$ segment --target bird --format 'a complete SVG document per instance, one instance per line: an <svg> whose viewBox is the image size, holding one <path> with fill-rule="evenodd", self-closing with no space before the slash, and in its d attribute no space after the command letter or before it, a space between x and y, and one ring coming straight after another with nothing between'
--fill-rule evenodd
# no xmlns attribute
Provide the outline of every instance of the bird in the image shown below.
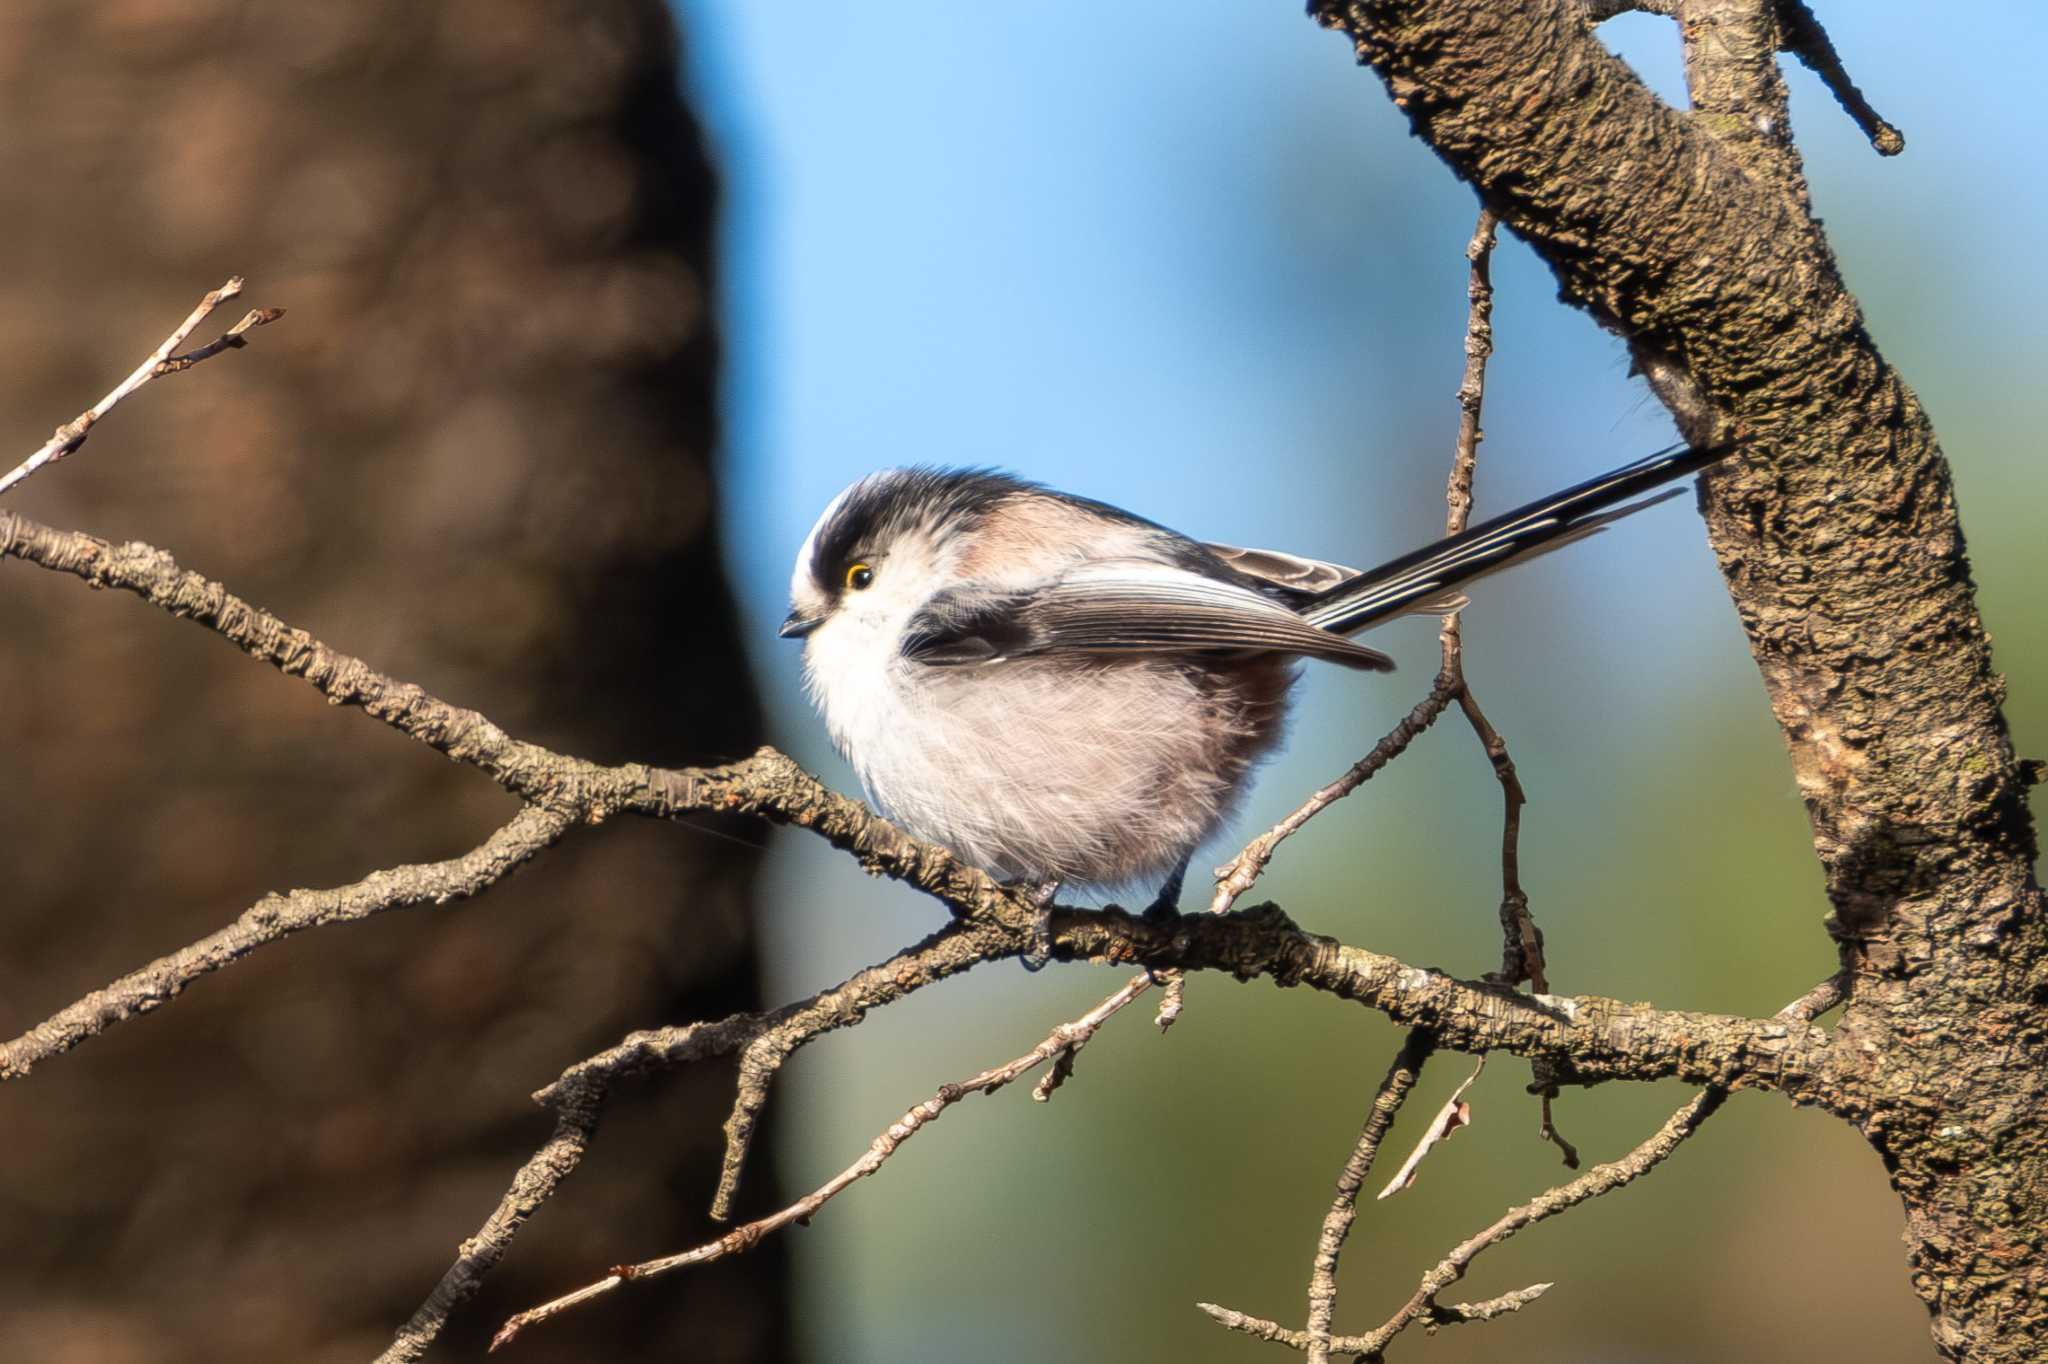
<svg viewBox="0 0 2048 1364"><path fill-rule="evenodd" d="M1735 448L1674 446L1362 571L1290 553L1199 541L1129 511L985 468L910 467L881 470L852 483L826 506L797 553L781 637L802 640L804 688L872 802L904 829L1027 893L1039 916L1026 966L1046 960L1052 899L1062 886L1108 889L1158 885L1149 913L1173 911L1191 858L1236 812L1261 761L1278 747L1304 659L1367 672L1392 671L1394 659L1351 638L1398 615L1457 610L1472 581L1569 544L1684 490L1671 485L1726 458Z"/></svg>

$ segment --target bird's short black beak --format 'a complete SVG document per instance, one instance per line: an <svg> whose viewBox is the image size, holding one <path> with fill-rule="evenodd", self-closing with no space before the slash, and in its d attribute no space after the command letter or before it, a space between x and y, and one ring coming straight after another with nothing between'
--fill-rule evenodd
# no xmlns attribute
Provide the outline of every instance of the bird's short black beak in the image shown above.
<svg viewBox="0 0 2048 1364"><path fill-rule="evenodd" d="M793 608L781 625L778 631L779 638L787 639L800 638L810 633L823 623L823 615L805 616Z"/></svg>

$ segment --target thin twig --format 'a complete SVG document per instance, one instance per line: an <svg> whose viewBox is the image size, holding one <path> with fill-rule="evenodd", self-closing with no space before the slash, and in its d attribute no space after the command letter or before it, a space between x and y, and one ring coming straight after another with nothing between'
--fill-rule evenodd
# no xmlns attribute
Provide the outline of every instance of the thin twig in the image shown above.
<svg viewBox="0 0 2048 1364"><path fill-rule="evenodd" d="M1520 883L1518 850L1521 812L1527 798L1505 742L1484 715L1464 675L1460 611L1446 614L1440 636L1443 676L1452 679L1459 706L1487 755L1503 793L1502 873L1503 893L1500 915L1503 933L1502 965L1496 978L1512 987L1528 980L1536 993L1548 993L1541 934L1529 912L1527 895ZM1493 351L1490 257L1497 240L1498 219L1482 206L1465 252L1468 263L1468 311L1464 345L1465 365L1457 393L1460 417L1446 493L1446 536L1465 530L1473 500L1478 447L1483 438L1482 421L1487 363Z"/></svg>
<svg viewBox="0 0 2048 1364"><path fill-rule="evenodd" d="M1593 1167L1587 1173L1510 1210L1485 1229L1459 1245L1423 1277L1410 1300L1385 1323L1362 1339L1360 1354L1375 1354L1413 1321L1428 1315L1437 1295L1461 1278L1475 1257L1527 1227L1634 1182L1663 1162L1721 1107L1730 1091L1720 1087L1706 1087L1671 1115L1658 1131L1618 1160ZM1806 1023L1841 1000L1847 977L1839 975L1821 983L1779 1011L1777 1018Z"/></svg>
<svg viewBox="0 0 2048 1364"><path fill-rule="evenodd" d="M1327 1352L1377 1359L1395 1336L1417 1321L1437 1325L1485 1319L1518 1309L1542 1295L1551 1285L1539 1284L1477 1304L1437 1305L1436 1296L1463 1277L1469 1264L1486 1249L1508 1239L1521 1230L1637 1180L1663 1162L1721 1106L1729 1092L1725 1087L1709 1086L1680 1108L1651 1136L1617 1161L1599 1165L1573 1181L1553 1188L1504 1214L1487 1228L1464 1241L1425 1274L1408 1301L1383 1324L1365 1335L1328 1338ZM1315 1330L1294 1331L1272 1321L1203 1302L1199 1308L1226 1327L1302 1351L1310 1351L1318 1343ZM1845 972L1825 980L1773 1016L1785 1023L1808 1023L1844 1000L1850 975Z"/></svg>
<svg viewBox="0 0 2048 1364"><path fill-rule="evenodd" d="M1893 157L1904 151L1904 135L1875 111L1848 73L1827 32L1804 0L1776 0L1780 50L1794 55L1820 79L1880 155ZM1588 19L1596 25L1624 13L1637 12L1674 17L1678 12L1677 0L1580 0Z"/></svg>
<svg viewBox="0 0 2048 1364"><path fill-rule="evenodd" d="M1456 535L1466 529L1473 497L1478 444L1483 440L1482 418L1487 364L1494 348L1491 321L1493 294L1489 261L1497 239L1498 220L1490 209L1481 207L1465 252L1468 263L1468 310L1464 341L1465 365L1457 392L1460 415L1446 497L1446 536Z"/></svg>
<svg viewBox="0 0 2048 1364"><path fill-rule="evenodd" d="M1339 778L1319 790L1274 827L1245 846L1231 862L1215 870L1216 888L1209 908L1212 913L1226 913L1259 879L1280 844L1336 801L1351 793L1405 750L1464 690L1456 611L1445 616L1443 666L1432 690L1358 762ZM1465 345L1467 365L1458 391L1461 419L1447 498L1446 535L1464 530L1471 504L1486 360L1493 350L1490 323L1492 292L1488 262L1498 223L1489 210L1482 209L1467 254L1470 261L1469 306Z"/></svg>
<svg viewBox="0 0 2048 1364"><path fill-rule="evenodd" d="M1360 1354L1375 1354L1415 1320L1427 1316L1436 1296L1461 1278L1475 1257L1527 1227L1633 1182L1663 1162L1721 1106L1728 1092L1708 1088L1675 1113L1653 1135L1617 1161L1594 1166L1589 1172L1509 1211L1485 1229L1458 1245L1423 1277L1408 1301L1381 1326L1361 1338Z"/></svg>
<svg viewBox="0 0 2048 1364"><path fill-rule="evenodd" d="M1551 1283L1538 1283L1478 1302L1439 1305L1430 1309L1428 1327L1432 1330L1440 1326L1485 1321L1514 1312L1540 1298L1555 1285ZM1223 1327L1299 1351L1313 1351L1315 1344L1312 1332L1293 1330L1268 1319L1259 1318L1212 1303L1198 1302L1197 1307ZM1366 1356L1379 1357L1379 1352L1366 1336L1333 1336L1326 1342L1329 1355Z"/></svg>
<svg viewBox="0 0 2048 1364"><path fill-rule="evenodd" d="M1212 913L1225 913L1257 882L1279 845L1321 812L1356 789L1397 757L1442 714L1456 694L1441 675L1429 693L1363 757L1341 776L1312 794L1304 803L1268 831L1251 841L1231 862L1215 870L1217 886L1209 908Z"/></svg>
<svg viewBox="0 0 2048 1364"><path fill-rule="evenodd" d="M861 1179L874 1175L903 1144L969 1093L992 1094L1049 1061L1051 1066L1034 1091L1034 1099L1045 1100L1071 1070L1073 1058L1105 1022L1151 987L1151 976L1140 973L1081 1017L1056 1027L1043 1041L1023 1055L954 1084L943 1085L932 1097L912 1107L874 1139L862 1156L801 1199L687 1252L614 1268L602 1279L508 1319L491 1341L492 1352L510 1343L524 1330L628 1283L656 1277L688 1266L707 1263L752 1249L765 1237L793 1223L807 1222L829 1201Z"/></svg>
<svg viewBox="0 0 2048 1364"><path fill-rule="evenodd" d="M1905 150L1904 134L1878 114L1849 75L1828 34L1804 0L1776 0L1782 50L1792 54L1817 75L1881 156L1896 156Z"/></svg>
<svg viewBox="0 0 2048 1364"><path fill-rule="evenodd" d="M1553 1105L1558 1093L1555 1084L1545 1087L1540 1097L1541 1103L1540 1138L1558 1148L1565 1168L1576 1170L1581 1167L1581 1159L1577 1147L1563 1135L1556 1125L1553 1112Z"/></svg>
<svg viewBox="0 0 2048 1364"><path fill-rule="evenodd" d="M413 1364L425 1356L452 1314L479 1291L486 1276L500 1263L520 1229L553 1196L562 1181L577 1169L594 1133L603 1096L602 1087L592 1087L558 1109L554 1132L516 1174L505 1194L476 1235L461 1242L456 1259L426 1299L394 1334L391 1344L378 1356L374 1364Z"/></svg>
<svg viewBox="0 0 2048 1364"><path fill-rule="evenodd" d="M1415 1084L1435 1045L1433 1034L1424 1028L1411 1029L1380 1085L1351 1152L1338 1176L1335 1196L1320 1230L1308 1291L1307 1326L1309 1359L1316 1364L1326 1364L1337 1293L1337 1271L1343 1245L1355 1220L1358 1196L1371 1170L1384 1137Z"/></svg>
<svg viewBox="0 0 2048 1364"><path fill-rule="evenodd" d="M223 584L181 567L167 552L137 541L117 546L81 532L61 530L0 508L0 555L74 576L94 587L125 590L174 616L207 628L251 657L312 686L333 704L352 706L436 752L475 769L526 801L594 823L621 812L666 819L697 813L744 814L801 826L857 857L866 870L902 881L942 902L957 918L981 915L1022 929L1032 921L1030 904L942 848L917 842L861 805L831 791L785 756L767 747L744 759L714 767L667 769L636 763L608 767L515 738L478 711L454 705L336 649L229 591Z"/></svg>
<svg viewBox="0 0 2048 1364"><path fill-rule="evenodd" d="M246 345L246 332L284 316L283 308L254 309L219 338L183 355L174 354L190 335L222 303L239 295L245 281L236 275L203 297L199 304L154 352L102 399L72 421L57 428L46 443L15 468L0 477L0 495L8 491L42 469L67 457L85 443L94 425L134 392L161 375L181 372L222 351Z"/></svg>
<svg viewBox="0 0 2048 1364"><path fill-rule="evenodd" d="M533 1098L554 1111L557 1122L550 1139L519 1169L497 1207L474 1236L462 1243L456 1258L427 1299L398 1332L377 1364L410 1364L424 1356L452 1313L476 1294L489 1271L503 1259L517 1233L579 1165L613 1086L619 1081L734 1053L755 1039L778 1028L810 1028L814 1037L857 1020L869 1008L967 969L984 959L989 949L987 927L957 921L887 959L806 1000L770 1013L737 1013L717 1020L633 1033L614 1046L572 1066Z"/></svg>
<svg viewBox="0 0 2048 1364"><path fill-rule="evenodd" d="M0 1044L0 1081L22 1078L43 1061L68 1051L123 1020L154 1011L195 981L267 945L318 925L361 920L391 909L463 899L479 894L552 845L573 822L563 814L528 805L475 849L456 858L430 864L397 866L376 872L352 884L328 889L298 889L263 897L223 929L93 991L13 1040Z"/></svg>

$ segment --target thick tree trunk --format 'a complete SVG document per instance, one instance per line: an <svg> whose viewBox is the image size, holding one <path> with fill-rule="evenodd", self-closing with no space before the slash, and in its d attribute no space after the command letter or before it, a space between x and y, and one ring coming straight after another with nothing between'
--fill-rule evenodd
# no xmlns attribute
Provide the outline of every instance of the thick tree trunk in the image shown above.
<svg viewBox="0 0 2048 1364"><path fill-rule="evenodd" d="M1836 1036L1836 1089L1820 1101L1857 1124L1883 1157L1903 1200L1914 1284L1934 1314L1934 1340L1946 1356L1973 1361L2030 1361L2048 1353L2048 949L2024 779L2000 713L2002 691L1975 603L1947 465L1925 411L1872 344L1809 207L1776 65L1779 13L1768 0L1679 0L1695 111L1670 110L1596 40L1584 12L1566 0L1328 1L1316 14L1349 34L1423 137L1555 270L1563 295L1622 336L1689 440L1743 439L1748 453L1706 481L1707 527L1788 746L1834 909L1831 925L1854 977L1853 998Z"/></svg>
<svg viewBox="0 0 2048 1364"><path fill-rule="evenodd" d="M253 347L139 394L79 454L8 496L9 509L160 544L332 640L535 737L593 757L685 763L749 752L760 730L715 542L714 178L678 89L675 35L663 0L300 3L12 0L0 24L0 182L10 185L0 315L8 467L135 365L207 288L246 273L249 302L290 309ZM324 929L201 982L170 1007L0 1090L0 1360L371 1359L421 1302L553 1121L527 1097L571 1060L666 1018L716 1016L757 1003L748 881L758 856L736 840L629 820L557 851L477 903ZM512 802L489 783L318 699L185 625L10 564L0 590L0 1007L8 1037L100 983L226 924L265 893L461 853L511 814ZM502 1317L602 1265L703 1239L731 1079L709 1067L616 1100L602 1146L452 1325L439 1355L474 1359ZM774 1360L788 1351L780 1242L522 1342L520 1360ZM765 1170L748 1196L773 1200Z"/></svg>

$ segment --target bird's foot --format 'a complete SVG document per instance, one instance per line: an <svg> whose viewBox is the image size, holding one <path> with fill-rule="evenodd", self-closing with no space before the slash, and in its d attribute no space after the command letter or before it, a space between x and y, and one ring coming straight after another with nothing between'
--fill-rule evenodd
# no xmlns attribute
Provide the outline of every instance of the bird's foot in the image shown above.
<svg viewBox="0 0 2048 1364"><path fill-rule="evenodd" d="M1142 918L1155 922L1179 917L1179 906L1189 859L1184 857L1170 874L1153 900L1143 912Z"/></svg>

